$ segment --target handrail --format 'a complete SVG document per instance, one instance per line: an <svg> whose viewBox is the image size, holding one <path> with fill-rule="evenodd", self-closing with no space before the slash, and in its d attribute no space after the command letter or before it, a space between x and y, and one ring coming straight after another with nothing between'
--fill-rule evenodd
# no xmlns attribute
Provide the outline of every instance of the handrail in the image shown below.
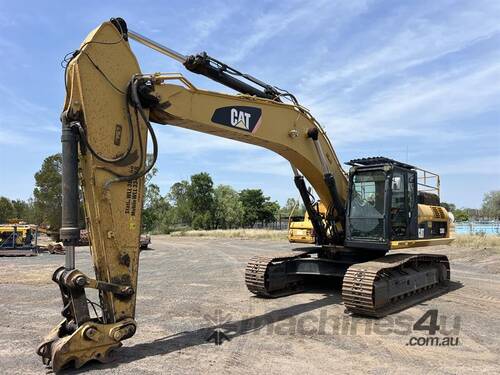
<svg viewBox="0 0 500 375"><path fill-rule="evenodd" d="M425 187L429 189L417 189L420 191L433 192L440 198L440 176L433 172L419 168L415 168L417 171L417 175L420 171L420 175L417 176L417 187ZM418 182L422 180L424 182Z"/></svg>

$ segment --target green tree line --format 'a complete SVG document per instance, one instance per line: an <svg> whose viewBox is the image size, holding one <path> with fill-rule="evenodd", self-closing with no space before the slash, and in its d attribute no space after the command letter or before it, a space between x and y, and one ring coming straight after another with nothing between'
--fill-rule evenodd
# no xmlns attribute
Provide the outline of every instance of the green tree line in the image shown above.
<svg viewBox="0 0 500 375"><path fill-rule="evenodd" d="M144 231L164 233L181 226L197 229L225 229L245 227L252 227L257 223L267 224L276 221L280 216L286 218L293 212L294 215L303 215L304 209L296 199L289 198L283 207L264 194L261 189L245 189L238 191L227 185L214 185L211 176L205 172L192 175L189 179L174 183L166 195L161 195L159 186L151 182L159 170L155 168L146 176L143 216ZM55 230L59 229L61 222L61 183L62 161L61 154L56 154L45 158L39 171L34 175L35 185L32 198L25 200L14 200L0 196L0 224L12 219L19 219L34 224L44 224ZM481 209L458 208L452 203L441 204L453 213L457 221L464 221L481 218L500 219L500 189L485 193ZM83 228L83 214L81 214L81 223Z"/></svg>
<svg viewBox="0 0 500 375"><path fill-rule="evenodd" d="M33 197L25 201L19 199L15 200L11 200L5 197L0 197L0 223L4 223L11 219L17 219L36 224L44 224L56 229L60 228L61 222L61 204L62 200L61 185L62 161L61 154L56 154L48 157L44 160L40 169L34 176L35 180L35 187L33 191Z"/></svg>
<svg viewBox="0 0 500 375"><path fill-rule="evenodd" d="M463 208L458 208L455 204L442 202L441 205L445 207L448 211L452 212L456 221L460 222L472 220L485 219L500 220L500 190L495 190L484 194L482 205L480 209L461 207Z"/></svg>
<svg viewBox="0 0 500 375"><path fill-rule="evenodd" d="M151 182L158 171L156 167L146 177L143 216L143 227L145 231L164 233L181 226L197 229L221 229L245 227L252 227L257 222L265 224L276 221L279 216L286 218L299 203L291 197L283 207L264 194L261 189L246 189L238 191L227 185L215 185L210 175L204 172L192 175L189 179L174 183L166 195L161 195L159 186ZM54 154L44 160L40 169L35 175L35 185L32 198L25 200L12 200L6 197L0 197L0 224L12 219L18 219L34 224L44 224L57 231L61 224L61 203L62 199L61 184L62 162L61 154ZM294 210L295 214L303 213L303 208ZM81 214L81 223L83 228L83 214Z"/></svg>
<svg viewBox="0 0 500 375"><path fill-rule="evenodd" d="M146 231L165 233L176 227L183 226L195 229L227 229L245 227L252 227L258 222L265 224L276 221L280 215L287 215L287 206L281 208L279 204L264 194L261 189L244 189L238 192L230 186L222 184L215 186L211 177L207 172L192 175L189 179L174 183L166 195L161 196L159 186L150 182L153 175L149 176L146 184L143 217L143 226Z"/></svg>

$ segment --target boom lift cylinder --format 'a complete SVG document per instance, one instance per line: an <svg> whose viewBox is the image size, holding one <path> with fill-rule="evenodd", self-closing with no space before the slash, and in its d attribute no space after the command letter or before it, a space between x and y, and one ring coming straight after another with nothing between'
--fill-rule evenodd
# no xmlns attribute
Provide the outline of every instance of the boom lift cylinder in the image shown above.
<svg viewBox="0 0 500 375"><path fill-rule="evenodd" d="M78 137L75 130L69 121L65 112L62 117L62 134L61 138L62 148L62 221L60 231L60 237L66 248L65 259L65 269L70 270L75 268L75 246L80 238L79 219L78 215L79 211L78 173Z"/></svg>
<svg viewBox="0 0 500 375"><path fill-rule="evenodd" d="M275 88L250 75L241 73L230 67L207 55L205 52L194 55L186 56L144 36L132 30L127 30L125 22L118 18L111 21L126 33L125 35L138 42L148 47L166 55L182 63L191 72L203 75L215 81L242 93L268 99L279 101L278 97L280 94ZM232 76L237 75L242 77L255 84L264 88L263 91Z"/></svg>

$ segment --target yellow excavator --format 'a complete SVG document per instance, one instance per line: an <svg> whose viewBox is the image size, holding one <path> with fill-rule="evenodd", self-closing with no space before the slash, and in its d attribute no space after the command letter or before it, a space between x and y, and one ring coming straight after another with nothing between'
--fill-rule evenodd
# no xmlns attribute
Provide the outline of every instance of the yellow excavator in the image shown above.
<svg viewBox="0 0 500 375"><path fill-rule="evenodd" d="M234 69L204 53L186 56L128 29L124 19L116 18L102 24L90 33L77 50L69 56L65 74L66 97L62 114L63 196L61 238L66 248L65 264L54 272L53 281L58 284L62 297L63 319L47 336L36 351L55 372L68 365L79 367L90 360L106 361L111 351L136 332L135 315L144 177L152 168L158 154L158 145L151 122L172 125L260 146L278 153L290 162L294 180L314 229L316 244L290 253L253 257L246 266L245 281L250 292L262 297L277 297L305 290L304 277L312 275L343 277L342 296L347 310L354 314L379 317L423 301L443 292L450 278L448 257L442 255L387 253L394 249L450 243L449 215L432 194L418 194L416 168L408 164L381 157L356 159L349 162L351 172L345 173L323 128L292 94ZM181 62L189 71L203 75L236 91L237 96L198 89L180 74L143 74L129 44L132 39ZM95 276L85 274L76 268L74 247L80 238L78 182L82 189ZM315 208L306 180L310 183L326 209L324 217ZM89 287L98 291L99 303L89 302L86 292ZM153 147L152 163L147 164L146 151L148 133ZM89 304L100 307L101 311L90 314Z"/></svg>
<svg viewBox="0 0 500 375"><path fill-rule="evenodd" d="M306 210L303 216L293 216L293 209L290 215L288 223L288 239L290 243L296 243L315 244L316 242L314 228L312 223ZM315 211L317 211L324 219L326 216L326 207L322 203L318 201L313 206Z"/></svg>

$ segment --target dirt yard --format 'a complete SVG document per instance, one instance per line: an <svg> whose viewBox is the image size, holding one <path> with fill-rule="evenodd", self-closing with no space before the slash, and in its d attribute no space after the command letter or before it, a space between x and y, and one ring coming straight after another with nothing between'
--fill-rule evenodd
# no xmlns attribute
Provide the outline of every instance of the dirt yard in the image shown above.
<svg viewBox="0 0 500 375"><path fill-rule="evenodd" d="M355 318L345 314L340 295L339 282L331 281L331 288L316 288L311 292L272 300L252 297L246 289L243 279L246 261L254 254L270 254L290 249L292 245L282 241L153 236L151 250L141 252L137 315L138 331L117 353L113 362L105 365L93 363L85 366L78 371L98 374L151 374L230 373L247 374L376 373L449 374L500 373L500 250L496 248L469 249L444 246L425 251L449 254L452 264L452 290L447 294L402 312L380 320ZM0 258L0 374L43 374L48 372L34 351L41 338L60 320L61 301L56 285L50 281L51 271L64 262L63 256L44 254L37 257L15 258ZM434 336L423 330L414 330L414 325L427 311L437 309L439 330ZM87 247L77 249L77 265L85 272L93 274ZM217 337L222 341L221 345L213 344Z"/></svg>

